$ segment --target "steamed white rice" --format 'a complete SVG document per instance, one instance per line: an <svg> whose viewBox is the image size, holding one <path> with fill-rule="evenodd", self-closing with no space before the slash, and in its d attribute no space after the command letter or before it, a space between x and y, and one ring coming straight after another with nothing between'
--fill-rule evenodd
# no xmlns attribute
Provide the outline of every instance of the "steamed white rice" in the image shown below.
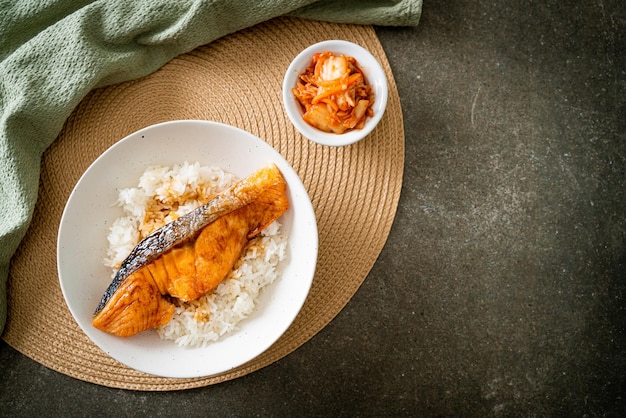
<svg viewBox="0 0 626 418"><path fill-rule="evenodd" d="M276 221L249 243L240 259L226 278L215 290L195 301L188 303L177 301L175 312L170 322L156 329L161 339L174 341L177 345L192 347L206 345L237 329L239 323L253 313L260 293L264 287L276 280L280 262L286 258L287 237L281 230L281 225ZM209 200L211 196L224 190L237 180L233 175L218 168L187 162L171 167L151 166L146 169L136 187L119 190L117 205L123 209L124 215L114 221L108 236L109 248L104 263L111 268L113 277L121 263L140 240L154 230L194 209Z"/></svg>

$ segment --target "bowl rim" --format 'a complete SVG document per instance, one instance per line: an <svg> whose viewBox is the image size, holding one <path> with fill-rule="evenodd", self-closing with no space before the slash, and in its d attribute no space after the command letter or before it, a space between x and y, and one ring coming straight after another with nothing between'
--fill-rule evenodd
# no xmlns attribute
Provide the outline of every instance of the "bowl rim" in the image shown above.
<svg viewBox="0 0 626 418"><path fill-rule="evenodd" d="M317 222L310 198L298 174L277 150L257 136L240 128L218 122L198 120L175 120L151 125L134 132L113 144L97 157L83 173L70 194L62 214L57 235L57 268L61 290L67 306L78 325L91 341L112 358L138 371L163 377L178 378L191 378L212 376L227 372L254 359L271 347L289 328L301 310L309 294L316 269L319 248ZM280 268L283 273L295 277L289 284L284 283L286 276L281 277L269 286L273 286L257 309L263 311L248 319L250 324L206 347L184 348L167 341L161 341L154 331L141 333L129 339L122 339L95 329L91 324L91 316L85 317L87 310L91 315L109 277L97 276L97 284L93 276L107 269L101 261L102 254L106 255L106 248L88 244L95 241L106 243L105 225L112 219L110 201L103 199L94 204L91 198L77 205L81 197L109 197L117 193L116 187L121 182L135 183L140 178L130 175L112 180L110 176L102 175L103 170L110 170L110 161L122 165L131 157L118 159L120 152L127 152L145 144L153 133L155 142L170 144L174 142L185 145L207 141L203 149L213 147L225 149L237 143L237 149L228 152L235 158L246 160L240 153L250 153L252 159L269 158L280 168L288 183L292 210L281 217L289 226L288 251L304 247L309 251L305 256L290 255L289 262ZM80 229L84 221L76 220L77 225L68 227L68 218L82 208L92 208L87 217L93 217L93 210L107 211L88 230ZM220 358L219 364L207 364L207 358L211 358L219 343L231 348L226 359ZM76 268L82 256L73 251L82 246L88 248L81 250L86 254L97 252L88 262L87 266ZM105 235L87 239L87 243L83 242L68 245L68 239L84 235L93 235L101 230ZM249 328L255 326L271 327L270 335L258 337L261 330ZM111 190L101 191L88 189L105 181ZM170 165L183 162L170 155L159 155L158 159L171 160ZM200 133L214 132L214 139L199 138ZM135 172L140 166L147 167L142 158L131 171ZM199 151L173 151L175 156ZM176 363L201 359L197 364ZM232 350L235 341L244 348ZM297 224L306 232L294 231ZM209 160L227 158L220 156L206 158ZM98 177L99 181L90 183L88 179ZM96 263L97 256L98 270L90 270ZM179 141L187 133L192 137ZM90 285L83 285L83 279L89 280ZM239 167L249 163L237 161ZM270 325L266 316L274 319ZM295 266L299 259L302 265ZM156 157L145 157L145 161ZM242 173L234 172L240 178ZM296 242L290 241L298 236ZM222 135L230 133L231 137Z"/></svg>
<svg viewBox="0 0 626 418"><path fill-rule="evenodd" d="M364 47L353 42L337 39L331 39L312 44L297 54L288 67L283 79L282 92L284 108L290 120L298 132L308 139L321 145L334 146L345 146L355 143L368 136L376 127L382 118L386 109L388 97L388 82L386 74L380 62ZM375 97L374 108L374 116L366 121L366 125L362 129L354 130L341 134L328 133L319 130L306 123L302 118L302 112L299 104L291 91L295 84L298 77L310 63L314 53L329 51L354 57L374 90Z"/></svg>

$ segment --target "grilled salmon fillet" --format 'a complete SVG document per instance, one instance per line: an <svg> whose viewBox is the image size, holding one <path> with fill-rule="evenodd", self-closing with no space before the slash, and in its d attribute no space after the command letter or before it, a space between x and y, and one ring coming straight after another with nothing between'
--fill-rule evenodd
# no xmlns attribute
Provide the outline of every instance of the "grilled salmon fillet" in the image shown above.
<svg viewBox="0 0 626 418"><path fill-rule="evenodd" d="M174 312L172 297L186 302L195 300L216 288L229 273L241 255L247 243L286 211L289 205L284 178L276 166L272 164L257 171L216 196L206 204L157 230L142 240L124 261L95 311L92 323L97 328L120 337L127 337L169 322Z"/></svg>

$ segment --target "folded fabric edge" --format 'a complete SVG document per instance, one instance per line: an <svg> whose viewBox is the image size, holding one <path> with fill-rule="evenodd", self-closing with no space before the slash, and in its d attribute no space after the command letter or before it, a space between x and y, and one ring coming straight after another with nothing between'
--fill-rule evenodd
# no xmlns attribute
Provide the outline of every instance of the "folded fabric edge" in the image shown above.
<svg viewBox="0 0 626 418"><path fill-rule="evenodd" d="M324 0L309 5L288 14L290 16L313 20L317 20L335 23L345 23L382 26L403 26L410 27L418 25L421 17L422 7L422 0L399 0L390 5L388 1L383 4L377 4L377 2L364 2L361 0L355 0L339 2L332 0ZM349 21L346 21L346 15L350 16Z"/></svg>

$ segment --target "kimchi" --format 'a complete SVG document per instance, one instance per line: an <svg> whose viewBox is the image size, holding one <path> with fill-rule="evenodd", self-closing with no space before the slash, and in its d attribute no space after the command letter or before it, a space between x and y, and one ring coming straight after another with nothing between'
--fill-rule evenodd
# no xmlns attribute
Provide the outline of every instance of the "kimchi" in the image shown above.
<svg viewBox="0 0 626 418"><path fill-rule="evenodd" d="M310 125L325 132L340 134L356 129L362 129L365 124L366 118L373 116L374 93L371 87L366 80L354 57L342 55L336 55L331 52L323 52L314 54L311 65L300 75L296 87L291 90L303 109L303 119Z"/></svg>

